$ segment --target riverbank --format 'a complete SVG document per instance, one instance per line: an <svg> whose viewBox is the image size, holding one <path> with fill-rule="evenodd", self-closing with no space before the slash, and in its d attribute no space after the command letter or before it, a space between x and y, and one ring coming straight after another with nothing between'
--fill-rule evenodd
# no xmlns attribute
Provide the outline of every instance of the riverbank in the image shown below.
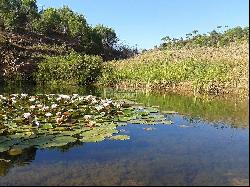
<svg viewBox="0 0 250 187"><path fill-rule="evenodd" d="M197 95L198 94L223 95L234 95L243 97L247 97L249 88L248 83L248 79L249 69L248 65L249 51L248 53L249 46L248 42L244 41L240 43L234 42L227 46L217 47L188 47L168 49L159 49L148 51L130 59L115 61L111 61L105 64L102 77L99 81L99 85L111 86L119 88L124 88L143 89L149 91L161 90L162 91L171 91Z"/></svg>

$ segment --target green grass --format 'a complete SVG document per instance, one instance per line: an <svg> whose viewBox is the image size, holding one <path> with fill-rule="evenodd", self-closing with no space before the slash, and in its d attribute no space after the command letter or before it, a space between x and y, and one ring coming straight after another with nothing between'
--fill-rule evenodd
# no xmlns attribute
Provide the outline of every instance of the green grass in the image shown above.
<svg viewBox="0 0 250 187"><path fill-rule="evenodd" d="M215 94L239 92L245 92L248 88L248 43L241 44L235 44L225 47L198 47L191 49L183 49L161 50L150 51L131 59L120 61L113 61L105 64L102 78L99 82L104 85L123 85L135 87L141 87L149 89L166 89L192 91L195 93L210 93Z"/></svg>

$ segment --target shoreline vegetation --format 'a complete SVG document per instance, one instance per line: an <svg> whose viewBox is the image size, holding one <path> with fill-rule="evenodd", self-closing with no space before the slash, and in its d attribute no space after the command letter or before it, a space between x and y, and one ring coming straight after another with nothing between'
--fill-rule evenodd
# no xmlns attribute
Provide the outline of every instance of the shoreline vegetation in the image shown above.
<svg viewBox="0 0 250 187"><path fill-rule="evenodd" d="M0 84L20 84L26 82L41 85L76 85L81 86L92 85L116 87L125 89L129 88L151 91L159 91L163 92L170 91L195 96L201 94L218 96L223 95L247 97L249 89L249 27L237 27L231 28L219 26L214 30L205 34L200 34L197 29L187 34L185 38L171 38L167 36L162 39L162 44L150 50L143 50L139 52L137 48L127 46L121 43L114 30L103 25L90 26L84 16L75 12L66 6L59 8L48 8L44 10L38 10L36 0L1 0L0 5Z"/></svg>
<svg viewBox="0 0 250 187"><path fill-rule="evenodd" d="M247 37L242 37L224 45L219 45L220 42L230 30L222 34L221 38L218 38L216 43L208 45L204 44L197 45L193 42L199 39L188 39L187 43L183 45L182 41L173 42L168 46L164 46L153 50L147 51L132 58L105 63L103 76L100 80L100 85L111 86L126 89L132 88L135 89L142 89L148 91L170 91L195 95L199 94L220 95L235 95L247 97L249 88L248 82L249 76L249 43ZM239 28L234 28L235 30Z"/></svg>

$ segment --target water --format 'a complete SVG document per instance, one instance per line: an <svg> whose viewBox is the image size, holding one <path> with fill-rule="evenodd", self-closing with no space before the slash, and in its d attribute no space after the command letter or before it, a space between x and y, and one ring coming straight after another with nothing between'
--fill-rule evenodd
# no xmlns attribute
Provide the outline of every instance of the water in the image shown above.
<svg viewBox="0 0 250 187"><path fill-rule="evenodd" d="M162 110L173 110L178 112L167 117L175 123L167 126L159 125L154 126L148 131L144 130L149 126L141 125L130 125L118 128L131 137L131 140L121 141L106 140L96 143L87 143L80 145L73 145L65 149L52 149L42 150L31 148L16 156L0 155L2 159L10 161L0 161L0 185L249 185L249 150L248 101L213 99L205 98L201 99L173 94L150 94L138 92L126 92L103 89L99 90L91 88L77 89L43 89L34 87L28 91L26 87L20 89L4 87L0 92L7 92L12 93L17 92L42 93L40 92L53 93L57 92L64 93L89 93L104 97L125 98L138 101L144 105L157 106Z"/></svg>

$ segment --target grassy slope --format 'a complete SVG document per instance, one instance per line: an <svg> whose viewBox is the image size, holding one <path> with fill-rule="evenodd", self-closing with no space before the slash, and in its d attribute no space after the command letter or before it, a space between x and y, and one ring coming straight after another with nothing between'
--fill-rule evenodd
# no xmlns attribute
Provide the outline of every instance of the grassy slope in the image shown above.
<svg viewBox="0 0 250 187"><path fill-rule="evenodd" d="M228 46L224 47L201 47L166 50L153 50L129 59L120 61L111 61L105 65L103 76L99 84L110 85L114 85L122 87L145 88L149 90L153 90L157 89L164 90L172 90L180 92L186 92L220 94L228 93L231 94L247 95L248 91L248 65L249 51L248 53L249 45L247 41L242 43L232 43Z"/></svg>

